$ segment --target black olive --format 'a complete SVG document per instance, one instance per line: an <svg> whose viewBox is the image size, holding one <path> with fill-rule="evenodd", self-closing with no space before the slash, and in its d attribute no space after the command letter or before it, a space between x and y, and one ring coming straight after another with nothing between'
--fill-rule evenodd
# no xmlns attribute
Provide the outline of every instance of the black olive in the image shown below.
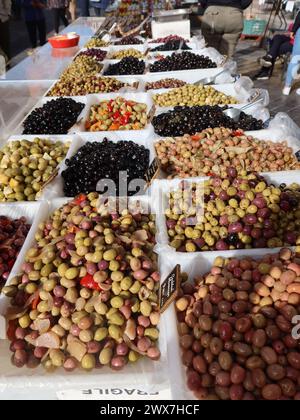
<svg viewBox="0 0 300 420"><path fill-rule="evenodd" d="M110 64L104 74L107 75L133 75L144 74L145 70L145 63L143 60L139 60L134 57L131 56L123 58L120 62L114 64Z"/></svg>

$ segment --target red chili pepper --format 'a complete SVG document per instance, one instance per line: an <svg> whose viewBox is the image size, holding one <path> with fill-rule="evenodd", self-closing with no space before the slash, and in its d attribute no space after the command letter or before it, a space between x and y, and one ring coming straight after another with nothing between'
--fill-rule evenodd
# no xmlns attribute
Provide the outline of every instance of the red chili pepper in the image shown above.
<svg viewBox="0 0 300 420"><path fill-rule="evenodd" d="M93 276L89 274L86 275L86 276L82 278L80 282L81 286L85 287L89 289L100 291L102 290L98 283L94 281Z"/></svg>
<svg viewBox="0 0 300 420"><path fill-rule="evenodd" d="M79 205L88 198L87 197L85 194L81 194L79 195L75 198L74 203L77 205Z"/></svg>
<svg viewBox="0 0 300 420"><path fill-rule="evenodd" d="M16 337L15 338L15 333L17 326L17 320L10 320L8 324L7 332L7 336L10 341L14 341Z"/></svg>
<svg viewBox="0 0 300 420"><path fill-rule="evenodd" d="M118 111L116 111L113 115L113 119L115 120L121 117L121 113Z"/></svg>
<svg viewBox="0 0 300 420"><path fill-rule="evenodd" d="M37 307L40 301L40 297L38 295L32 302L31 306L34 311Z"/></svg>
<svg viewBox="0 0 300 420"><path fill-rule="evenodd" d="M241 136L245 133L244 132L240 130L233 131L233 136Z"/></svg>

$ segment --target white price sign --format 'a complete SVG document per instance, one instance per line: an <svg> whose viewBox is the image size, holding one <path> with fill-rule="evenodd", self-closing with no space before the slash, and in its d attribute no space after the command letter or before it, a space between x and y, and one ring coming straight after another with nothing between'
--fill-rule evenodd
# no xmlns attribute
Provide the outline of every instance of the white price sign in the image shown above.
<svg viewBox="0 0 300 420"><path fill-rule="evenodd" d="M157 391L149 392L146 391L141 388L137 387L132 388L132 387L121 388L116 387L112 388L102 388L94 388L78 390L67 390L57 391L57 398L60 400L99 400L97 401L111 400L171 400L171 389L166 389Z"/></svg>

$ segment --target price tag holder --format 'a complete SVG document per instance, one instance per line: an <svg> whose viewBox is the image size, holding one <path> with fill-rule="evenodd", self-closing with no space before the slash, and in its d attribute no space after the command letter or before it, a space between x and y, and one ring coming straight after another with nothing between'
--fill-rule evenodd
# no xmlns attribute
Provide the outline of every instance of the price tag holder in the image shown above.
<svg viewBox="0 0 300 420"><path fill-rule="evenodd" d="M159 163L158 158L155 158L150 165L148 169L145 174L145 179L147 183L147 186L145 187L149 187L152 184L153 180L157 177L159 170Z"/></svg>
<svg viewBox="0 0 300 420"><path fill-rule="evenodd" d="M160 301L160 313L163 313L177 297L179 292L180 284L180 266L179 263L167 277L161 285L160 290L159 303Z"/></svg>
<svg viewBox="0 0 300 420"><path fill-rule="evenodd" d="M156 107L157 106L153 105L150 110L148 114L147 119L148 124L150 124L152 121L155 115L156 111Z"/></svg>
<svg viewBox="0 0 300 420"><path fill-rule="evenodd" d="M300 150L295 153L295 154L298 161L300 162Z"/></svg>

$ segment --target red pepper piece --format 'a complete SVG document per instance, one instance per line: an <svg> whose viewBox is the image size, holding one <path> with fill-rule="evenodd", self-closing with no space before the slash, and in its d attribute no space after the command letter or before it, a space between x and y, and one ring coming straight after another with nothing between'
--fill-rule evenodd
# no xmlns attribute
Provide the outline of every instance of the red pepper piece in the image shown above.
<svg viewBox="0 0 300 420"><path fill-rule="evenodd" d="M95 282L92 275L88 274L86 276L82 278L80 282L81 286L85 287L89 289L100 291L102 290L97 282Z"/></svg>
<svg viewBox="0 0 300 420"><path fill-rule="evenodd" d="M7 332L7 336L10 341L14 341L16 339L15 334L15 332L17 328L17 320L10 320L8 324Z"/></svg>
<svg viewBox="0 0 300 420"><path fill-rule="evenodd" d="M79 195L75 198L74 203L77 205L79 205L88 198L87 197L85 194L81 194Z"/></svg>
<svg viewBox="0 0 300 420"><path fill-rule="evenodd" d="M233 131L233 136L241 136L245 133L244 132L240 130Z"/></svg>

